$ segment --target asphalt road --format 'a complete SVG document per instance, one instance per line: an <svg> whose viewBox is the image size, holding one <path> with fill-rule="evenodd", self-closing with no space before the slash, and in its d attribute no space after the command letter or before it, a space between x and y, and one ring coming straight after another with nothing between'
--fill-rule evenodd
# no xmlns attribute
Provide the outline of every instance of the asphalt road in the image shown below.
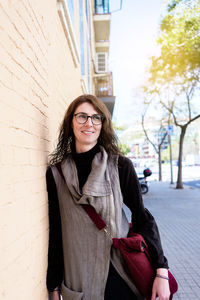
<svg viewBox="0 0 200 300"><path fill-rule="evenodd" d="M190 181L183 181L183 184L189 186L193 188L197 188L200 189L200 180L194 180Z"/></svg>
<svg viewBox="0 0 200 300"><path fill-rule="evenodd" d="M196 188L200 188L200 166L183 166L182 171L182 179L184 184L189 185ZM162 181L165 182L170 182L171 180L171 172L170 165L168 164L162 164ZM156 166L149 166L152 172L152 175L146 179L149 181L158 181L158 167ZM178 168L177 166L173 166L173 182L175 183L177 179ZM136 167L136 171L138 175L138 176L142 176L142 174L143 168L137 169ZM190 183L193 182L195 183Z"/></svg>

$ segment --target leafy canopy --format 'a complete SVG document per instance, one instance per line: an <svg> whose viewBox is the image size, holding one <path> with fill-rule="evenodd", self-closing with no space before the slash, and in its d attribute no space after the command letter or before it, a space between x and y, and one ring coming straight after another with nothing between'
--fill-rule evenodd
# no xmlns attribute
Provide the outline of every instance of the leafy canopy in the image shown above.
<svg viewBox="0 0 200 300"><path fill-rule="evenodd" d="M151 75L152 74L151 80L155 82L159 77L161 81L173 82L177 81L180 83L181 78L184 82L186 78L197 83L200 77L200 0L191 0L184 1L178 0L180 1L172 1L168 8L168 12L161 22L161 33L158 42L161 47L161 52L159 57L152 57Z"/></svg>

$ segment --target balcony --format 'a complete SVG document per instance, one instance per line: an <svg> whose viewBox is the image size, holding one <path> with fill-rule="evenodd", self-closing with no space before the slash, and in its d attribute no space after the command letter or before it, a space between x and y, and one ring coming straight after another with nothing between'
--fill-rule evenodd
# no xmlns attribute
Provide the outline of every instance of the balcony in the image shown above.
<svg viewBox="0 0 200 300"><path fill-rule="evenodd" d="M112 116L115 100L115 96L113 96L113 83L112 72L109 72L109 73L96 76L95 79L95 92L96 96L104 102L111 114Z"/></svg>
<svg viewBox="0 0 200 300"><path fill-rule="evenodd" d="M94 18L93 16L95 35L95 44L96 52L104 52L109 53L109 43L110 29L110 25L111 15L109 9L109 0L95 0L94 7Z"/></svg>
<svg viewBox="0 0 200 300"><path fill-rule="evenodd" d="M95 0L94 3L94 8L95 14L106 14L110 13L109 10L109 0Z"/></svg>
<svg viewBox="0 0 200 300"><path fill-rule="evenodd" d="M109 54L109 49L110 45L109 43L110 31L110 27L111 17L109 5L109 0L94 0L94 15L93 19L94 23L95 39L95 43L96 57L95 68L96 74L94 75L95 85L95 93L97 97L103 101L112 115L115 101L115 97L113 95L113 82L112 73L107 71L107 62Z"/></svg>

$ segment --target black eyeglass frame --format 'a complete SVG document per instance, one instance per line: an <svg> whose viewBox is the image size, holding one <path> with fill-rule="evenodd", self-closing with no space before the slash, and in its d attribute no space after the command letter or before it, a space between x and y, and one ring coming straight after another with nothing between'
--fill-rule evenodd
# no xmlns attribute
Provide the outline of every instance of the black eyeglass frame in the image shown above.
<svg viewBox="0 0 200 300"><path fill-rule="evenodd" d="M91 121L93 125L99 125L103 123L105 117L103 116L105 115L99 114L95 114L91 115L91 116L86 114L86 113L79 112L79 113L74 114L74 116L76 120L79 124L83 124L87 123L89 117L90 119L91 117ZM87 117L85 121L85 122L82 123L78 122L77 118L75 117L78 115L83 115ZM101 122L96 124L93 122L94 115L95 116L100 116L100 118Z"/></svg>

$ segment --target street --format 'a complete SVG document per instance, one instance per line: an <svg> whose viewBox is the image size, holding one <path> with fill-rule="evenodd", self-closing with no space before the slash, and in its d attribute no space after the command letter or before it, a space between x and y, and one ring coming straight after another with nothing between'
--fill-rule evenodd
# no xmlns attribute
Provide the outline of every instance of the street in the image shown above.
<svg viewBox="0 0 200 300"><path fill-rule="evenodd" d="M193 188L197 188L200 189L200 180L193 180L191 181L184 181L183 184L187 186L189 186Z"/></svg>
<svg viewBox="0 0 200 300"><path fill-rule="evenodd" d="M182 175L183 183L186 185L192 186L196 188L200 188L200 166L183 166L182 169ZM168 164L162 164L162 181L171 181L171 172L170 165ZM150 166L151 172L152 170L152 175L146 179L149 181L158 181L158 167L156 166ZM177 166L173 166L173 182L175 183L177 179L178 168ZM141 173L141 168L140 170L140 175Z"/></svg>

